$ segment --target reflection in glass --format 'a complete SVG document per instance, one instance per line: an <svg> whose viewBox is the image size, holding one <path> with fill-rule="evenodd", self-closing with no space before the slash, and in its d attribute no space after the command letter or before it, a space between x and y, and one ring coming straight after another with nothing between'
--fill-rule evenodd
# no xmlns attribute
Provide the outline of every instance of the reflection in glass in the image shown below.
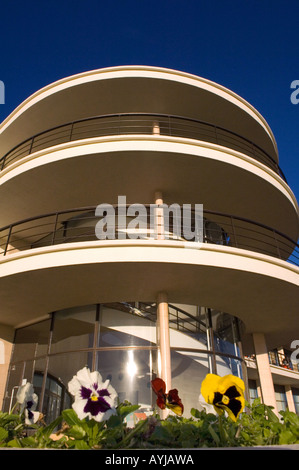
<svg viewBox="0 0 299 470"><path fill-rule="evenodd" d="M120 402L126 400L134 404L150 407L152 403L152 399L151 382L156 365L156 356L155 352L150 350L135 349L133 350L99 351L97 359L97 369L104 380L109 379L117 392Z"/></svg>
<svg viewBox="0 0 299 470"><path fill-rule="evenodd" d="M117 304L106 304L101 308L100 319L99 346L104 347L144 346L155 345L156 341L156 326L154 322L146 318L141 317L133 313L136 308L130 304L119 303Z"/></svg>
<svg viewBox="0 0 299 470"><path fill-rule="evenodd" d="M49 423L59 415L63 409L71 407L72 398L68 392L68 383L77 372L85 366L91 370L98 370L104 380L109 379L119 395L119 400L141 405L144 410L149 410L155 402L151 387L151 380L158 376L160 353L157 343L156 304L141 302L120 302L111 304L81 306L56 312L47 320L17 330L8 379L4 410L9 410L14 401L17 388L25 380L32 382L39 399L39 409L45 416L45 421ZM202 380L209 371L223 375L230 373L241 376L241 366L239 344L242 325L236 318L222 312L192 305L169 304L169 315L172 381L172 388L177 388L184 404L187 417L191 408L197 405Z"/></svg>
<svg viewBox="0 0 299 470"><path fill-rule="evenodd" d="M54 320L54 325L51 348L51 353L55 353L65 351L84 348L89 348L93 347L93 343L96 312L96 308L95 304L90 306L80 307L63 310L55 313Z"/></svg>
<svg viewBox="0 0 299 470"><path fill-rule="evenodd" d="M33 359L32 358L46 354L48 346L49 337L51 320L50 319L25 327L21 328L16 331L15 340L13 359L15 363L19 360Z"/></svg>

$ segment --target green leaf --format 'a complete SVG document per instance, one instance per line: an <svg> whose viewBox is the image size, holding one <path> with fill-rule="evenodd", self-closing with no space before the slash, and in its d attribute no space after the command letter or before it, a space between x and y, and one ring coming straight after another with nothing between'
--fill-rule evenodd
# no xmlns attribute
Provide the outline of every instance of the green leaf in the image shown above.
<svg viewBox="0 0 299 470"><path fill-rule="evenodd" d="M51 423L47 426L37 431L37 435L39 436L43 436L47 440L54 431L60 424L62 420L62 416L60 416L57 418Z"/></svg>
<svg viewBox="0 0 299 470"><path fill-rule="evenodd" d="M8 447L12 447L21 448L22 446L19 440L17 439L12 439L14 440L9 441L7 445Z"/></svg>
<svg viewBox="0 0 299 470"><path fill-rule="evenodd" d="M208 427L208 429L211 435L217 446L221 445L220 444L220 438L213 428L211 424Z"/></svg>
<svg viewBox="0 0 299 470"><path fill-rule="evenodd" d="M279 436L279 444L282 445L288 444L292 444L296 442L296 439L293 433L289 430L285 430L281 432Z"/></svg>
<svg viewBox="0 0 299 470"><path fill-rule="evenodd" d="M86 442L86 441L79 439L81 440L75 440L74 443L75 448L79 450L89 450L91 448Z"/></svg>
<svg viewBox="0 0 299 470"><path fill-rule="evenodd" d="M81 425L82 423L73 409L62 410L62 416L63 418L66 422L68 424L71 426L76 425Z"/></svg>
<svg viewBox="0 0 299 470"><path fill-rule="evenodd" d="M81 440L82 439L86 436L86 432L83 428L82 426L76 424L70 428L67 433L70 437L72 437L77 440Z"/></svg>
<svg viewBox="0 0 299 470"><path fill-rule="evenodd" d="M199 419L202 417L202 411L201 413L198 409L192 408L191 411L191 415L196 418Z"/></svg>
<svg viewBox="0 0 299 470"><path fill-rule="evenodd" d="M115 415L113 415L108 419L107 423L107 427L110 428L114 428L122 425L122 420L121 416Z"/></svg>
<svg viewBox="0 0 299 470"><path fill-rule="evenodd" d="M1 427L0 430L0 442L2 442L6 440L8 436L8 431L5 429Z"/></svg>
<svg viewBox="0 0 299 470"><path fill-rule="evenodd" d="M131 413L132 413L140 408L140 405L126 405L121 404L118 408L118 413L121 417L123 419L128 415Z"/></svg>

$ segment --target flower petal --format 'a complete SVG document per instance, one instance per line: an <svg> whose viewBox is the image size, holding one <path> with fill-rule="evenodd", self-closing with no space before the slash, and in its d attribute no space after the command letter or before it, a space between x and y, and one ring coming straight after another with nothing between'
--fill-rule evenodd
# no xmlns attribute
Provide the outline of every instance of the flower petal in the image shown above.
<svg viewBox="0 0 299 470"><path fill-rule="evenodd" d="M151 385L154 391L158 397L161 397L165 395L166 390L166 386L165 382L161 379L159 378L157 378L151 381Z"/></svg>
<svg viewBox="0 0 299 470"><path fill-rule="evenodd" d="M201 394L205 400L208 404L213 404L215 392L218 390L220 378L218 375L214 374L207 374L201 385Z"/></svg>
<svg viewBox="0 0 299 470"><path fill-rule="evenodd" d="M171 409L174 413L180 416L183 414L184 408L184 407L178 394L178 390L177 389L173 389L171 390L170 390L167 396L166 406Z"/></svg>
<svg viewBox="0 0 299 470"><path fill-rule="evenodd" d="M207 403L212 404L219 415L226 411L232 420L236 421L239 415L243 411L245 404L244 392L245 386L243 380L238 377L229 374L223 377L220 377L215 374L208 374L202 383L201 392Z"/></svg>

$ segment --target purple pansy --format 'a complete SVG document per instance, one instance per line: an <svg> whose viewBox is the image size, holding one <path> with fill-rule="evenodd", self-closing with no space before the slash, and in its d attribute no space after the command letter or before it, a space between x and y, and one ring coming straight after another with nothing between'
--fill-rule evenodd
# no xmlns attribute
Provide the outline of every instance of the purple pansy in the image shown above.
<svg viewBox="0 0 299 470"><path fill-rule="evenodd" d="M116 413L115 408L117 404L117 396L116 392L108 380L103 383L101 375L97 371L92 372L86 367L77 372L77 375L69 382L68 387L70 393L76 398L72 406L80 419L88 417L97 421L107 420L112 415Z"/></svg>

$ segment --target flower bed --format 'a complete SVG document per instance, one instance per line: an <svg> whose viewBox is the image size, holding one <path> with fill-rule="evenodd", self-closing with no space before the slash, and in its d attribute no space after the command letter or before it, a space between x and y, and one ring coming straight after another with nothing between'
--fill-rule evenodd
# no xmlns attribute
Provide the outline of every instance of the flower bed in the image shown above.
<svg viewBox="0 0 299 470"><path fill-rule="evenodd" d="M280 411L280 418L266 405L257 400L251 405L245 402L243 395L245 385L239 378L232 376L219 377L209 373L202 385L201 392L207 403L214 407L216 414L193 408L189 419L183 416L184 408L176 389L166 392L164 382L160 379L153 381L152 386L157 396L157 408L172 410L166 419L161 419L158 412L136 422L133 427L128 427L126 418L139 409L139 405L133 405L127 402L118 404L116 392L107 381L103 383L100 374L84 368L70 382L69 389L75 398L72 409L64 410L61 415L49 425L44 425L42 414L32 411L32 404L36 404L36 397L31 386L26 385L26 389L20 388L18 395L19 412L0 413L0 447L5 448L66 449L165 449L233 448L276 445L281 446L299 444L299 416L289 411Z"/></svg>

